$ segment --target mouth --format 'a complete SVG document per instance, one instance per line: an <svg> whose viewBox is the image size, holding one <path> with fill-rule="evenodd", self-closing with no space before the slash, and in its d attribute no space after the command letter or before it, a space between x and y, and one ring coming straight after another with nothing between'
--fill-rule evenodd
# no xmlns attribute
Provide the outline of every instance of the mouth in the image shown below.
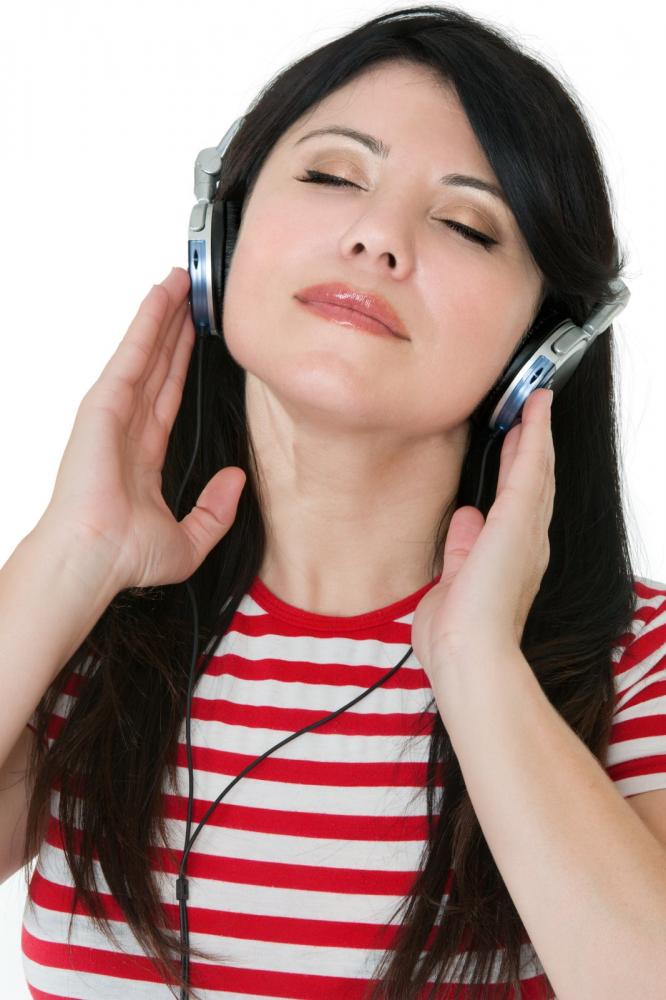
<svg viewBox="0 0 666 1000"><path fill-rule="evenodd" d="M363 290L339 281L315 284L299 290L294 297L303 304L324 307L335 307L325 312L323 308L319 311L333 319L337 317L348 325L359 326L358 316L373 321L376 326L369 324L359 327L370 332L378 332L379 326L396 338L406 340L410 339L400 317L390 303L380 295L369 290Z"/></svg>
<svg viewBox="0 0 666 1000"><path fill-rule="evenodd" d="M331 302L320 302L313 300L305 300L296 296L297 301L310 311L340 325L354 328L377 336L388 337L392 339L407 339L400 337L382 322L357 310Z"/></svg>

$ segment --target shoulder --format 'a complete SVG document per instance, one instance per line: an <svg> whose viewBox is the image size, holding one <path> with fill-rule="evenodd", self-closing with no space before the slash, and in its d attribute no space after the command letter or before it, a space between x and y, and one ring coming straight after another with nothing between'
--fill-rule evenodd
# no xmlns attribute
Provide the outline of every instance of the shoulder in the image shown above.
<svg viewBox="0 0 666 1000"><path fill-rule="evenodd" d="M606 759L606 770L622 795L628 797L666 788L666 583L635 576L636 606L629 632L620 638L612 654L614 675L615 701Z"/></svg>
<svg viewBox="0 0 666 1000"><path fill-rule="evenodd" d="M666 582L636 576L634 586L636 598L634 615L629 633L619 639L613 655L616 693L616 712L623 708L642 691L645 685L666 678Z"/></svg>

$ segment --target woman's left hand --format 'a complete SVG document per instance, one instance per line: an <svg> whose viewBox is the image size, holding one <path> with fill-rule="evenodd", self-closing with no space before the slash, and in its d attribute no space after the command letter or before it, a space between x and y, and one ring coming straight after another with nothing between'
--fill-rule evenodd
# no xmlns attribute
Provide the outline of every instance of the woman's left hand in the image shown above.
<svg viewBox="0 0 666 1000"><path fill-rule="evenodd" d="M433 673L444 666L448 659L459 659L471 650L477 655L480 650L498 655L520 648L525 624L549 562L550 552L548 533L552 516L555 490L554 457L550 413L551 390L538 389L532 392L522 408L521 421L508 431L502 444L496 497L485 519L481 511L472 506L461 507L452 514L445 543L441 578L424 596L415 610L412 626L412 644L415 655L432 682Z"/></svg>

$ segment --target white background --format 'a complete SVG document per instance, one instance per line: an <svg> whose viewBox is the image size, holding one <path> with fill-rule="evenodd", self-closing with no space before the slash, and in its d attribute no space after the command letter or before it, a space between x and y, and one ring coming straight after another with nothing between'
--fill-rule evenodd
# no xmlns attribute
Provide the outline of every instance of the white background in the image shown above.
<svg viewBox="0 0 666 1000"><path fill-rule="evenodd" d="M402 4L246 0L242 5L199 0L100 3L80 0L26 0L3 8L0 32L0 103L3 152L0 161L2 336L0 343L0 422L4 471L0 525L0 566L43 514L79 402L118 345L146 292L175 265L187 268L187 223L193 202L193 162L200 148L214 146L267 80L289 62L373 16ZM619 237L630 256L625 277L633 297L615 326L620 358L620 413L625 495L637 574L666 582L666 535L664 505L666 397L661 380L666 369L666 323L658 291L666 271L663 118L665 92L662 44L654 6L643 0L630 5L571 0L543 6L521 0L461 4L462 9L499 24L567 79L579 96L601 150L615 199ZM20 957L20 924L25 895L21 872L0 886L0 959L3 998L27 998Z"/></svg>

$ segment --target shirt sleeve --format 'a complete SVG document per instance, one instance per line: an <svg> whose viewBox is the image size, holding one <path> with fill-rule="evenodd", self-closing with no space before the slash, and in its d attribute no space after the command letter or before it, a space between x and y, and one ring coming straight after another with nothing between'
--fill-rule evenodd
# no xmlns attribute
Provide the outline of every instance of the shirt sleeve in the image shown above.
<svg viewBox="0 0 666 1000"><path fill-rule="evenodd" d="M666 788L666 584L639 580L636 587L638 598L633 639L627 644L615 665L616 700L607 758L607 772L622 795L626 797L653 790Z"/></svg>

